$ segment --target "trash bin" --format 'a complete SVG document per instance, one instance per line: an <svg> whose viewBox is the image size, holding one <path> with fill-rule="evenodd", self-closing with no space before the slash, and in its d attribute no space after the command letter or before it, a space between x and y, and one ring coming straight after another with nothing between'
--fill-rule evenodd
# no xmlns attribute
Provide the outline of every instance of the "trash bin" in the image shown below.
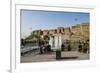
<svg viewBox="0 0 100 73"><path fill-rule="evenodd" d="M60 50L56 50L56 60L62 59L61 58L61 51Z"/></svg>

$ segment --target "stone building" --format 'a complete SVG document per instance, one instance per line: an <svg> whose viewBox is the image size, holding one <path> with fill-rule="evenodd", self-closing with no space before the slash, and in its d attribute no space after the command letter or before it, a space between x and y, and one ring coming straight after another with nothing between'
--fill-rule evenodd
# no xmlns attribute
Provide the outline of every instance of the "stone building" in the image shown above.
<svg viewBox="0 0 100 73"><path fill-rule="evenodd" d="M26 41L38 41L38 39L45 39L43 38L47 36L49 39L48 40L49 44L53 47L60 48L59 45L60 47L63 42L67 47L67 45L69 41L73 44L70 45L74 46L75 48L78 48L76 47L75 46L77 45L77 42L81 41L79 42L84 42L88 40L89 42L89 23L80 23L82 24L78 24L74 26L68 27L59 27L55 29L52 29L48 30L50 29L44 30L38 30L32 31L30 36L26 38Z"/></svg>

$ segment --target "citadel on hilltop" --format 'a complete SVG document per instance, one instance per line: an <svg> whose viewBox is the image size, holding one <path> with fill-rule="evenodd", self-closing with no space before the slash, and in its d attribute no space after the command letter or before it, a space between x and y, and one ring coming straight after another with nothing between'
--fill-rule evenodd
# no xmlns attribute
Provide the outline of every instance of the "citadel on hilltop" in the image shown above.
<svg viewBox="0 0 100 73"><path fill-rule="evenodd" d="M48 30L50 29L46 30L36 30L31 32L30 36L29 36L25 39L28 41L33 41L37 40L37 37L35 36L42 36L43 37L47 36L51 37L49 36L53 37L61 35L62 37L63 42L67 40L77 40L75 41L80 40L89 40L89 23L83 23L81 24L77 24L76 26L68 27L59 27L56 29L52 29Z"/></svg>
<svg viewBox="0 0 100 73"><path fill-rule="evenodd" d="M48 43L52 46L55 46L53 47L57 46L61 46L62 43L66 45L66 47L68 43L71 42L71 45L77 48L77 43L82 42L87 42L88 41L89 43L89 32L90 34L89 29L89 23L80 23L82 24L78 24L74 26L68 27L59 27L55 29L51 29L43 30L39 29L41 30L36 30L31 32L30 36L29 36L24 40L27 42L31 42L38 43L38 40L43 40Z"/></svg>

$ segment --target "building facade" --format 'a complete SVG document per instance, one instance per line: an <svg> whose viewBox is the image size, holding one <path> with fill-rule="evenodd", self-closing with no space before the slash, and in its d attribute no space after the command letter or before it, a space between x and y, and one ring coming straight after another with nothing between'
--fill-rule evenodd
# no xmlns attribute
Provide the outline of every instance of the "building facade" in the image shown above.
<svg viewBox="0 0 100 73"><path fill-rule="evenodd" d="M79 48L74 46L77 46L77 42L84 42L89 41L89 32L90 34L89 29L89 23L80 23L82 24L78 24L74 26L68 27L59 27L55 29L52 29L48 30L50 29L46 30L36 30L31 32L30 36L26 38L26 41L38 41L38 39L45 39L45 37L46 37L50 39L47 39L49 44L52 46L56 47L57 48L61 48L56 46L61 46L61 44L65 44L66 47L70 41L72 44L70 45L76 47L74 48Z"/></svg>

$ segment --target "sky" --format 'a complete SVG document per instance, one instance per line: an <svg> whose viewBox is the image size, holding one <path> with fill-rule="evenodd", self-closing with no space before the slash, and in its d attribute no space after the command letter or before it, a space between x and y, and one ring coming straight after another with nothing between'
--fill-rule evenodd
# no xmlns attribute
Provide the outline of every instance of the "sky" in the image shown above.
<svg viewBox="0 0 100 73"><path fill-rule="evenodd" d="M89 16L90 18L89 13L75 12L62 12L50 11L46 11L32 10L21 10L21 15L20 13L21 17L21 38L25 38L25 37L29 36L32 31L42 29L40 30L51 29L56 29L58 27L69 27L73 26L77 24L84 23L89 23Z"/></svg>

